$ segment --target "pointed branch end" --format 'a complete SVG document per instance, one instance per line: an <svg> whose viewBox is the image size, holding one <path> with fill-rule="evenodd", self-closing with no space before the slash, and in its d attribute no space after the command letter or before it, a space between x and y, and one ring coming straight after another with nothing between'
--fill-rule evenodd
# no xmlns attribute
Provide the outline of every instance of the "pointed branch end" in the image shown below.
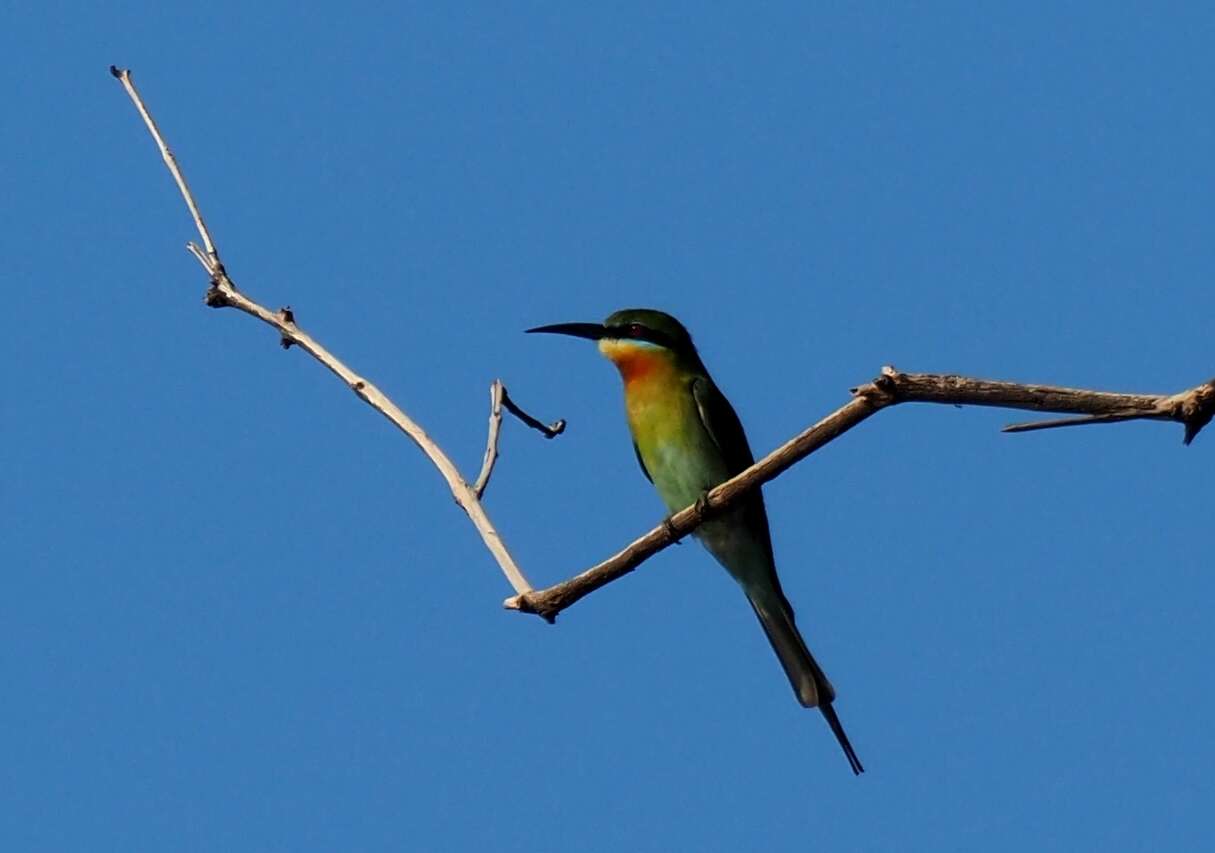
<svg viewBox="0 0 1215 853"><path fill-rule="evenodd" d="M1041 430L1065 426L1076 423L1076 419L1059 419L1055 420L1013 423L1003 426L1000 431L1003 433L1011 434Z"/></svg>
<svg viewBox="0 0 1215 853"><path fill-rule="evenodd" d="M540 616L548 624L555 624L557 616L560 611L545 607L536 604L533 598L533 592L519 594L508 598L503 603L504 608Z"/></svg>
<svg viewBox="0 0 1215 853"><path fill-rule="evenodd" d="M1189 446L1193 440L1203 428L1207 426L1215 416L1215 378L1184 394L1180 407L1181 419L1185 427L1183 442L1184 446Z"/></svg>
<svg viewBox="0 0 1215 853"><path fill-rule="evenodd" d="M1203 415L1186 421L1183 442L1184 446L1189 446L1193 440L1212 419L1214 413L1208 412Z"/></svg>
<svg viewBox="0 0 1215 853"><path fill-rule="evenodd" d="M1115 423L1143 418L1142 413L1132 412L1130 413L1115 413L1064 418L1019 423L1007 425L1000 430L1005 433L1018 433L1073 426L1108 423Z"/></svg>

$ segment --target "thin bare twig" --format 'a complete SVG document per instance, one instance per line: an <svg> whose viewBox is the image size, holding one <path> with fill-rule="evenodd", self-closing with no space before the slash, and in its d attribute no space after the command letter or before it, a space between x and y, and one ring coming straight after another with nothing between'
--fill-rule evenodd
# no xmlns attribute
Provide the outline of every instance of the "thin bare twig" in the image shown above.
<svg viewBox="0 0 1215 853"><path fill-rule="evenodd" d="M546 438L551 439L563 433L567 422L562 418L550 424L545 424L532 416L517 405L510 397L508 392L503 387L502 405L524 424L540 432Z"/></svg>
<svg viewBox="0 0 1215 853"><path fill-rule="evenodd" d="M208 257L212 263L208 264L201 256L199 260L213 273L214 267L219 265L219 256L203 217L174 156L135 86L129 69L121 69L111 64L110 69L111 74L120 81L135 105L159 149L163 159L178 187L193 218Z"/></svg>
<svg viewBox="0 0 1215 853"><path fill-rule="evenodd" d="M1012 424L1004 426L1001 431L1007 433L1018 433L1073 426L1114 423L1143 418L1139 415L1117 414L1105 414L1056 419Z"/></svg>
<svg viewBox="0 0 1215 853"><path fill-rule="evenodd" d="M483 496L499 454L499 439L502 417L501 413L503 396L505 389L500 380L494 380L490 388L491 405L489 420L487 443L481 470L473 487L473 491L480 500Z"/></svg>
<svg viewBox="0 0 1215 853"><path fill-rule="evenodd" d="M854 398L741 473L709 491L701 503L683 509L606 560L556 585L506 599L504 607L538 615L551 623L560 612L597 589L633 571L642 562L694 530L705 519L724 510L743 495L773 478L885 407L908 402L992 406L1043 411L1074 412L1102 418L1171 420L1185 424L1187 444L1215 414L1215 380L1174 395L1133 395L975 379L950 375L901 373L885 366L877 380L852 390Z"/></svg>
<svg viewBox="0 0 1215 853"><path fill-rule="evenodd" d="M217 254L213 261L198 245L191 241L186 244L187 250L197 259L207 273L213 277L217 272L222 271L222 264L219 263Z"/></svg>
<svg viewBox="0 0 1215 853"><path fill-rule="evenodd" d="M187 249L199 260L212 278L206 296L206 304L213 307L234 307L279 330L284 347L296 345L320 362L363 400L382 414L415 443L436 467L446 482L456 502L466 513L513 588L520 594L528 593L532 587L503 543L500 535L489 519L473 488L469 486L450 459L416 422L409 417L372 383L349 368L298 326L291 310L273 312L244 295L236 286L225 269L185 178L145 103L132 82L129 70L111 67L111 72L122 84L144 120L181 192L201 237L206 251L189 242Z"/></svg>

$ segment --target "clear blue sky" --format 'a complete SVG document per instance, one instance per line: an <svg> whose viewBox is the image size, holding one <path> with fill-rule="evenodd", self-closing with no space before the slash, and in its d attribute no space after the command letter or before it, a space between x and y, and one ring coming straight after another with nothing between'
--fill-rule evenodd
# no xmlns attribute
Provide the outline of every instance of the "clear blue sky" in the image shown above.
<svg viewBox="0 0 1215 853"><path fill-rule="evenodd" d="M840 692L837 707L869 772L854 779L818 714L799 709L743 597L697 544L673 548L549 625L500 609L509 588L432 468L409 443L310 360L243 315L203 307L204 277L182 247L194 235L183 205L108 64L129 65L188 173L236 282L269 305L292 304L302 324L415 415L471 476L483 450L488 383L497 376L539 417L569 419L568 434L550 443L510 422L487 506L525 570L553 582L609 554L663 515L629 448L616 374L587 344L522 336L521 329L649 304L683 318L762 453L837 406L882 366L1135 391L1175 391L1211 377L1215 303L1215 15L1208 4L947 4L903 8L663 4L343 4L317 11L290 4L211 3L176 10L164 4L19 4L1 13L7 99L0 148L5 296L0 629L0 848L7 850L1184 850L1209 842L1215 782L1210 480L1215 434L1183 449L1177 425L1139 424L1013 436L997 431L1019 413L923 406L886 411L766 488L779 566L801 624Z"/></svg>

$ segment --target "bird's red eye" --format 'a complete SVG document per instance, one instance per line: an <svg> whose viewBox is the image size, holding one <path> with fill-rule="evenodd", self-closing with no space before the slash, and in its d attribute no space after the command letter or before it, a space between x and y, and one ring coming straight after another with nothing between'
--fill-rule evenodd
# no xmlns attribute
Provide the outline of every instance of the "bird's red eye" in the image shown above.
<svg viewBox="0 0 1215 853"><path fill-rule="evenodd" d="M641 336L643 330L641 324L633 323L628 326L629 335L636 338Z"/></svg>

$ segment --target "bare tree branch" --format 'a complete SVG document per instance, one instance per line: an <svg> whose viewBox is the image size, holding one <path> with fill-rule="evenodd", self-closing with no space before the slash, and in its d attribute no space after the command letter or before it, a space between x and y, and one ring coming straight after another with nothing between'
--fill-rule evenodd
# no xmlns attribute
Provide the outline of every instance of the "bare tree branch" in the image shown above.
<svg viewBox="0 0 1215 853"><path fill-rule="evenodd" d="M924 402L989 406L1040 411L1079 413L1086 416L1016 424L1005 426L1004 431L1011 433L1087 424L1113 423L1144 419L1180 422L1185 425L1184 444L1188 445L1215 413L1215 379L1174 395L1128 394L967 378L958 376L922 374L897 374L899 402Z"/></svg>
<svg viewBox="0 0 1215 853"><path fill-rule="evenodd" d="M129 69L120 69L111 64L110 69L111 74L120 81L135 105L157 145L164 161L179 189L192 216L211 264L201 257L198 259L211 271L210 266L219 264L218 254L202 215L175 158L135 86Z"/></svg>
<svg viewBox="0 0 1215 853"><path fill-rule="evenodd" d="M610 558L565 581L541 590L533 590L487 517L480 501L497 460L503 408L550 439L564 431L564 420L546 425L516 406L499 380L491 385L491 409L486 449L479 477L469 486L449 459L427 434L376 387L341 362L298 326L290 307L273 312L243 295L229 277L180 168L126 70L111 66L111 73L123 84L153 137L188 206L204 246L186 245L211 278L205 302L212 307L234 307L278 329L283 347L300 346L417 444L439 471L517 593L503 603L508 608L536 614L552 623L560 612L598 588L632 571L649 557L696 529L700 524L882 409L906 402L989 406L1082 415L1074 417L1009 425L1004 431L1020 432L1075 425L1146 419L1184 423L1186 445L1215 417L1215 379L1174 395L1125 394L987 380L951 375L901 373L887 366L874 381L852 390L853 399L736 476L709 491L699 502L678 512Z"/></svg>
<svg viewBox="0 0 1215 853"><path fill-rule="evenodd" d="M354 372L296 324L294 313L288 307L274 313L241 293L227 273L182 171L134 84L129 70L111 66L111 72L121 83L145 122L181 192L203 242L203 249L190 242L187 247L209 273L210 283L205 300L210 307L234 307L279 330L283 347L298 346L326 367L360 398L382 414L416 444L435 466L446 482L456 502L466 513L513 588L521 595L533 589L503 543L500 535L488 517L479 499L479 492L466 482L450 459L424 430L370 381Z"/></svg>
<svg viewBox="0 0 1215 853"><path fill-rule="evenodd" d="M546 588L507 598L504 607L538 615L551 623L559 613L597 589L633 571L642 562L694 530L701 522L725 509L749 491L773 479L804 458L885 407L908 402L990 406L1041 411L1082 413L1092 417L1121 420L1144 419L1177 421L1186 425L1186 445L1215 415L1215 380L1174 395L1134 395L976 379L950 375L900 373L891 367L884 367L877 380L851 390L855 398L784 444L746 470L709 491L701 501L678 512L610 558L562 582Z"/></svg>

